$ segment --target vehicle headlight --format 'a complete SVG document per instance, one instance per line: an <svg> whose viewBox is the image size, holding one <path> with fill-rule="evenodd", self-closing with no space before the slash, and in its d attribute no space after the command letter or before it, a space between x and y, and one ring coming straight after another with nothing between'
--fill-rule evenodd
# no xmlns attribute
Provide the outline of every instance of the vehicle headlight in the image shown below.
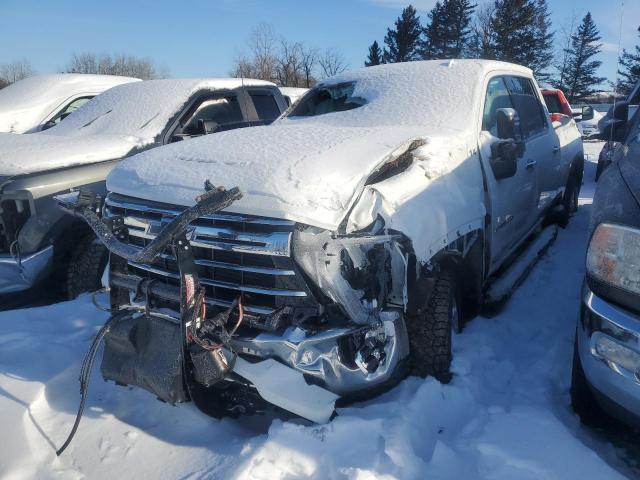
<svg viewBox="0 0 640 480"><path fill-rule="evenodd" d="M295 229L293 240L293 255L296 262L304 271L312 282L329 298L342 306L351 320L359 324L365 324L377 317L377 311L383 301L393 294L394 285L391 281L392 277L404 279L405 265L395 244L396 236L385 234L375 235L337 236L328 231L311 227ZM405 282L396 282L396 288L402 288ZM397 296L402 297L401 291Z"/></svg>
<svg viewBox="0 0 640 480"><path fill-rule="evenodd" d="M603 223L597 227L590 242L587 254L586 265L588 276L592 279L610 286L622 289L629 293L640 294L640 230L619 225Z"/></svg>

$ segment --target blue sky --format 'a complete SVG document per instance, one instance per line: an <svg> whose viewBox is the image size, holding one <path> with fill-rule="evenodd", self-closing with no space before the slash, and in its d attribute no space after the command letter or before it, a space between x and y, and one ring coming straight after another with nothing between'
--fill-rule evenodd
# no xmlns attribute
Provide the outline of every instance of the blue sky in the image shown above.
<svg viewBox="0 0 640 480"><path fill-rule="evenodd" d="M352 68L361 66L369 44L375 39L381 42L385 33L407 2L399 0L210 0L167 1L155 0L0 0L0 64L26 57L38 73L61 71L67 64L72 53L86 51L131 54L154 59L158 64L167 68L172 76L226 76L234 60L244 49L251 30L262 21L272 24L276 31L291 40L299 40L310 46L340 48ZM605 46L601 59L603 63L600 74L610 78L614 77L622 4L622 0L548 0L552 14L553 26L557 33L569 25L573 16L580 18L590 9L601 32ZM631 49L638 41L636 30L640 22L640 0L625 0L622 24L622 45ZM414 4L423 18L436 0L415 0Z"/></svg>

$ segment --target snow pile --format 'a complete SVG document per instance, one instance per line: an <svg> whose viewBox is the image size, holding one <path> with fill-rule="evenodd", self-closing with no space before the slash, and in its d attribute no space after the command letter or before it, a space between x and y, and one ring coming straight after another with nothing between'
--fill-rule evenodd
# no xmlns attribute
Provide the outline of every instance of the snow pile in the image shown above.
<svg viewBox="0 0 640 480"><path fill-rule="evenodd" d="M476 318L454 340L454 380L444 386L432 379L409 378L383 396L339 410L339 416L327 425L309 425L303 422L263 417L216 420L204 416L190 404L174 407L159 402L143 390L118 387L100 380L97 368L88 401L87 412L74 442L61 458L56 458L51 444L60 445L70 429L78 400L77 379L81 358L105 316L92 307L88 297L48 307L0 313L0 418L8 439L0 452L0 470L5 478L125 478L208 479L229 478L252 479L450 479L614 479L633 474L620 459L620 452L582 428L570 409L568 392L574 331L581 285L590 199L582 198L580 210L500 314L493 318ZM585 194L592 192L594 164L587 163Z"/></svg>
<svg viewBox="0 0 640 480"><path fill-rule="evenodd" d="M155 142L161 142L161 135L169 124L196 92L204 90L230 89L240 87L243 82L239 79L165 79L130 83L115 87L96 97L67 117L65 121L50 129L26 136L0 135L0 174L15 175L121 158L129 154L135 149L142 149ZM245 80L244 85L274 85L266 81Z"/></svg>
<svg viewBox="0 0 640 480"><path fill-rule="evenodd" d="M61 108L74 97L81 95L96 95L110 88L120 84L138 81L138 79L119 76L79 74L55 74L51 75L41 75L27 78L0 90L0 132L23 133L35 128L51 115Z"/></svg>

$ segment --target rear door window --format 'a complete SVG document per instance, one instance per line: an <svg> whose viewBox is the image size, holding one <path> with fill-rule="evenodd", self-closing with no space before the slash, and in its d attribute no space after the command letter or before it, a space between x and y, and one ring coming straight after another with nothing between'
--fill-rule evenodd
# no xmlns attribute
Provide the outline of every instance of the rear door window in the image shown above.
<svg viewBox="0 0 640 480"><path fill-rule="evenodd" d="M526 137L530 137L546 130L547 126L544 110L540 102L535 89L530 79L522 77L506 77L506 82L514 107L518 113L520 123L522 130L522 134Z"/></svg>
<svg viewBox="0 0 640 480"><path fill-rule="evenodd" d="M274 96L268 93L249 93L252 100L259 119L269 123L273 122L281 113Z"/></svg>

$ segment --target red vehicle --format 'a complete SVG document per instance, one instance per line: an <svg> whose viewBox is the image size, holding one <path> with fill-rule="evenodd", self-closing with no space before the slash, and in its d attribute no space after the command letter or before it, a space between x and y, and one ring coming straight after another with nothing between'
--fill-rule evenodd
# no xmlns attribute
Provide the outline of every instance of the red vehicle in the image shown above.
<svg viewBox="0 0 640 480"><path fill-rule="evenodd" d="M545 103L550 114L551 121L560 121L563 115L572 118L573 115L571 107L564 94L560 89L542 89L542 92Z"/></svg>

